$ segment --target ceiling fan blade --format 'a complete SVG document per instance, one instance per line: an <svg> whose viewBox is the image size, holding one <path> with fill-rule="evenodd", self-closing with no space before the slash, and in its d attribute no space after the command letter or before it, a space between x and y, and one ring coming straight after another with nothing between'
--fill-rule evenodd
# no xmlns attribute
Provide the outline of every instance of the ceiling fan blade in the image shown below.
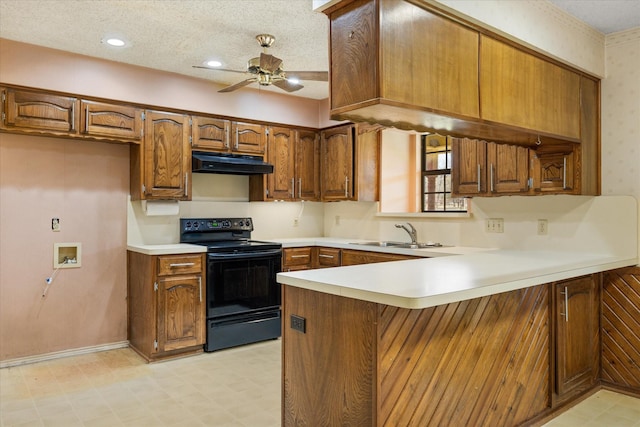
<svg viewBox="0 0 640 427"><path fill-rule="evenodd" d="M272 74L277 70L278 70L282 63L282 60L276 57L269 54L261 53L260 56L260 67L262 70Z"/></svg>
<svg viewBox="0 0 640 427"><path fill-rule="evenodd" d="M288 92L293 92L301 89L305 86L295 83L292 83L285 79L281 80L277 80L272 83L273 85L278 87Z"/></svg>
<svg viewBox="0 0 640 427"><path fill-rule="evenodd" d="M247 85L256 81L256 78L251 78L240 82L227 87L218 91L218 92L222 93L229 92L236 90Z"/></svg>
<svg viewBox="0 0 640 427"><path fill-rule="evenodd" d="M191 67L195 68L211 70L217 71L221 71L239 73L245 74L247 73L245 69L245 71L232 70L228 69L224 69L211 67L194 65Z"/></svg>
<svg viewBox="0 0 640 427"><path fill-rule="evenodd" d="M287 78L296 78L300 80L317 81L328 81L328 72L324 71L286 71Z"/></svg>

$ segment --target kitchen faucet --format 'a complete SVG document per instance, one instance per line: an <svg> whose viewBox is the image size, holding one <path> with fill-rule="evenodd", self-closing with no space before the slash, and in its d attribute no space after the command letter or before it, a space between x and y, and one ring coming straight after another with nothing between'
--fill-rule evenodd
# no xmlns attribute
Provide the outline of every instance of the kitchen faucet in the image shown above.
<svg viewBox="0 0 640 427"><path fill-rule="evenodd" d="M397 228L401 228L407 232L410 235L411 239L411 244L413 245L417 245L417 232L414 226L410 223L406 223L406 225L402 224L395 224L396 229Z"/></svg>

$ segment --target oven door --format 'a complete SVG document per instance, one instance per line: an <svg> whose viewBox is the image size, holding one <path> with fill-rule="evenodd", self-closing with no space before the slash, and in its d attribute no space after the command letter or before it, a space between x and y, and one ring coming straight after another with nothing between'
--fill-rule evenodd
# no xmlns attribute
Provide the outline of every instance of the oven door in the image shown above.
<svg viewBox="0 0 640 427"><path fill-rule="evenodd" d="M208 309L207 318L215 318L259 311L269 308L279 307L281 300L281 287L276 281L276 274L281 271L281 265L282 253L281 249L259 251L219 253L209 253L207 264L207 305Z"/></svg>

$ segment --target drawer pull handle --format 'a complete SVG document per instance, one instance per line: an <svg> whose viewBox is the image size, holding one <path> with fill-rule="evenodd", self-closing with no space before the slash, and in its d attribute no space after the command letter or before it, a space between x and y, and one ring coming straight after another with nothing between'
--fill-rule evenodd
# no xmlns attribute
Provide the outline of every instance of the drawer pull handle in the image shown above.
<svg viewBox="0 0 640 427"><path fill-rule="evenodd" d="M193 262L189 262L185 263L172 263L168 265L172 268L177 267L188 267L195 266L195 263Z"/></svg>
<svg viewBox="0 0 640 427"><path fill-rule="evenodd" d="M291 258L307 258L310 256L308 255L291 255Z"/></svg>
<svg viewBox="0 0 640 427"><path fill-rule="evenodd" d="M319 257L328 258L329 258L333 259L334 257L333 255L319 254Z"/></svg>

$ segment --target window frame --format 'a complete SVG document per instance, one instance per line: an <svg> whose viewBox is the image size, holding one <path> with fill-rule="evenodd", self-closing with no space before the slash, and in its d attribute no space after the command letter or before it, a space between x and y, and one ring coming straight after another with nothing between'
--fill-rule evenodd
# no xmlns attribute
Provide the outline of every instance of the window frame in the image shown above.
<svg viewBox="0 0 640 427"><path fill-rule="evenodd" d="M452 213L460 214L469 212L469 204L468 199L455 197L450 196L452 188L447 188L447 175L449 178L449 187L451 187L452 179L452 167L451 163L452 159L452 145L450 137L436 134L422 134L420 138L420 187L421 191L420 196L420 205L421 213L441 213L445 214ZM427 170L427 154L430 154L427 150L427 142L430 137L433 138L443 138L445 143L443 151L435 151L430 153L445 153L445 169L435 169ZM444 191L429 191L425 186L425 182L429 176L443 176L444 182ZM426 199L427 194L439 195L443 195L443 209L427 210ZM447 209L448 201L453 199L462 199L464 205L462 209Z"/></svg>

